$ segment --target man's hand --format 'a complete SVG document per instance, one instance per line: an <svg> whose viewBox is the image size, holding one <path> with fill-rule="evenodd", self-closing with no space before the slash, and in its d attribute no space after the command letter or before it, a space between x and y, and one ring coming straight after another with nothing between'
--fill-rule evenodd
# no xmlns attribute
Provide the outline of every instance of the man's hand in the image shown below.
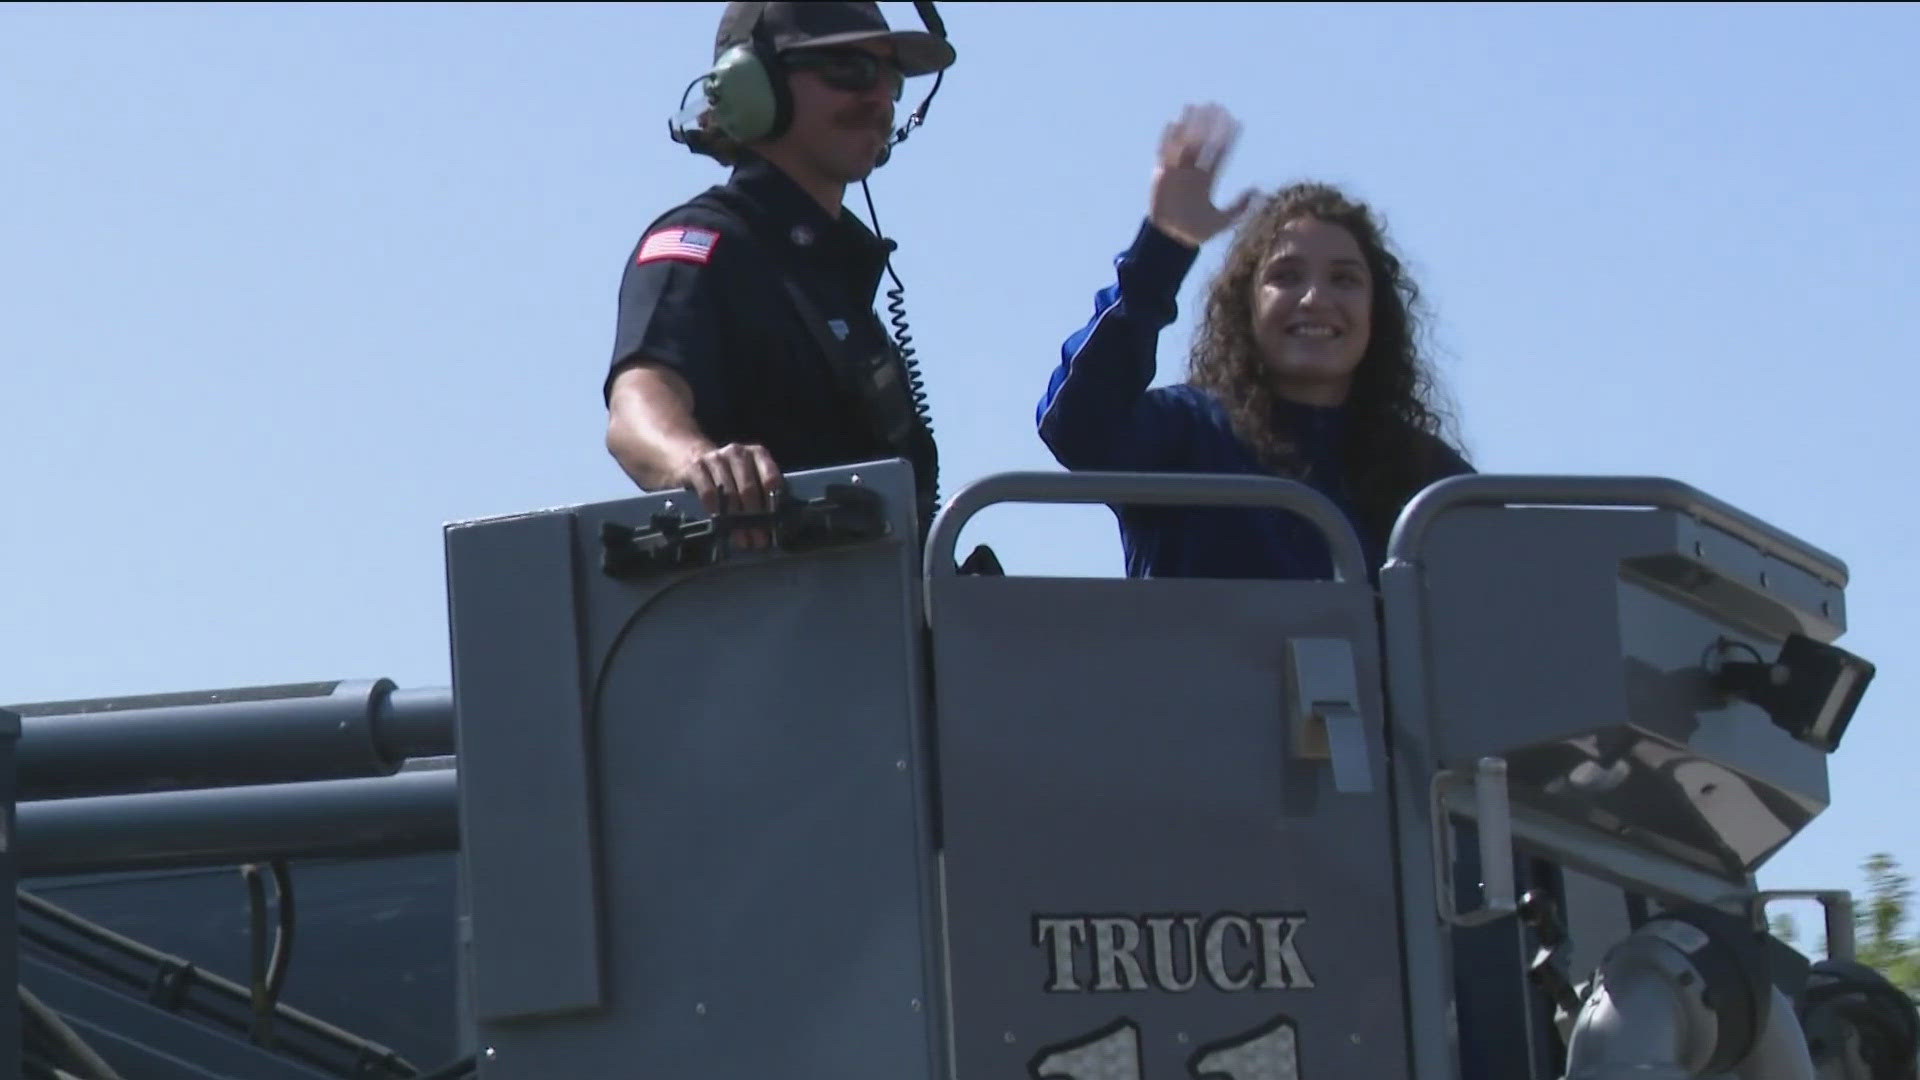
<svg viewBox="0 0 1920 1080"><path fill-rule="evenodd" d="M669 368L642 362L618 374L610 390L607 449L641 489L652 491L686 488L695 493L709 514L766 512L783 484L782 472L765 447L746 443L714 447L692 418L692 393L686 382ZM745 529L733 535L741 548L753 549L771 546L772 533L764 529Z"/></svg>
<svg viewBox="0 0 1920 1080"><path fill-rule="evenodd" d="M1150 191L1149 221L1154 227L1178 241L1196 249L1229 226L1248 208L1255 193L1251 189L1243 192L1224 209L1214 206L1213 191L1217 175L1238 139L1240 124L1219 105L1185 106L1179 119L1164 130Z"/></svg>
<svg viewBox="0 0 1920 1080"><path fill-rule="evenodd" d="M670 482L670 486L688 488L696 494L709 514L734 513L764 513L772 508L783 481L782 473L769 452L760 445L730 443L720 448L693 450ZM745 549L759 549L772 545L772 534L768 529L741 529L732 536Z"/></svg>

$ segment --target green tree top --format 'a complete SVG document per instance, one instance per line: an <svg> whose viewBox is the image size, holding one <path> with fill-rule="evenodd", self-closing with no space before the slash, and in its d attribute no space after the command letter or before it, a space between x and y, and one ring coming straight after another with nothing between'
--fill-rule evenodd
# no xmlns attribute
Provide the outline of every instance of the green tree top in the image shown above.
<svg viewBox="0 0 1920 1080"><path fill-rule="evenodd" d="M1857 960L1878 971L1911 996L1920 999L1920 940L1904 936L1905 925L1911 911L1912 883L1889 853L1875 853L1865 860L1863 867L1867 880L1866 896L1854 906Z"/></svg>

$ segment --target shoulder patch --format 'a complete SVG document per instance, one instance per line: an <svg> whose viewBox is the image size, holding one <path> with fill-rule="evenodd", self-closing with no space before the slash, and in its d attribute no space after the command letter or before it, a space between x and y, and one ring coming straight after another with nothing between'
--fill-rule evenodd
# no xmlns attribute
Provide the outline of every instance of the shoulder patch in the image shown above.
<svg viewBox="0 0 1920 1080"><path fill-rule="evenodd" d="M645 237L640 245L634 265L642 265L656 261L671 260L703 265L708 262L720 236L713 230L683 226L668 226L656 230Z"/></svg>

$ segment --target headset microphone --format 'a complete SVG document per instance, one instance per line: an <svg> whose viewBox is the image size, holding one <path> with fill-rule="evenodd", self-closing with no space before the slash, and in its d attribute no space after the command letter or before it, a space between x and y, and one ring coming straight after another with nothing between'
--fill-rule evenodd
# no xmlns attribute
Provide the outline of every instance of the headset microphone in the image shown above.
<svg viewBox="0 0 1920 1080"><path fill-rule="evenodd" d="M687 146L694 154L710 154L710 144L700 127L697 118L688 118L687 113L688 98L694 88L709 77L706 72L690 82L684 90L677 112L666 119L669 138L676 143Z"/></svg>
<svg viewBox="0 0 1920 1080"><path fill-rule="evenodd" d="M944 76L944 68L935 73L934 85L920 104L882 149L876 161L876 168L884 166L890 159L893 148L906 140L915 128L924 123L925 117L932 101L937 94ZM922 21L930 33L945 41L947 36L943 21L936 11L932 0L915 0L914 6Z"/></svg>

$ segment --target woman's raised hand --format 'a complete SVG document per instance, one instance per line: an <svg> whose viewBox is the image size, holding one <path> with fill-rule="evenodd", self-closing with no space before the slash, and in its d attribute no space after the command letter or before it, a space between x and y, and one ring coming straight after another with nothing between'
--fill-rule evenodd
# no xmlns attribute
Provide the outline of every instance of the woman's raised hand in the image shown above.
<svg viewBox="0 0 1920 1080"><path fill-rule="evenodd" d="M1223 107L1211 104L1185 107L1178 119L1164 130L1152 179L1148 219L1158 230L1195 249L1234 223L1250 205L1255 191L1246 189L1225 207L1216 207L1213 197L1216 178L1238 139L1241 126Z"/></svg>

